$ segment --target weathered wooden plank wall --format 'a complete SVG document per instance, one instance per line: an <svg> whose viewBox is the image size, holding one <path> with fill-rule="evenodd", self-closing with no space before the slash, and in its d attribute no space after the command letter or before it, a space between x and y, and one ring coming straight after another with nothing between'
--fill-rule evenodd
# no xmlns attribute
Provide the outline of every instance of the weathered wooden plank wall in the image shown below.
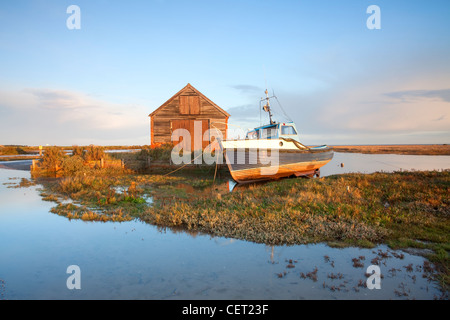
<svg viewBox="0 0 450 320"><path fill-rule="evenodd" d="M192 144L196 135L202 135L202 141L204 132L209 129L220 130L222 138L226 138L227 123L229 115L205 97L189 84L181 90L164 104L156 110L150 115L151 119L151 141L152 145L171 142L172 132L179 128L187 129L191 134ZM201 131L195 133L195 120L201 121ZM209 143L209 141L203 141L202 146L204 149Z"/></svg>

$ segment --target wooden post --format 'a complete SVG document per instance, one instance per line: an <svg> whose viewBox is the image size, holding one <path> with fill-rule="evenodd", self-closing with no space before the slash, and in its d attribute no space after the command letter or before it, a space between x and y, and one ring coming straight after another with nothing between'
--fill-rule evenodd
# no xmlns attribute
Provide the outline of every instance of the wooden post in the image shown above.
<svg viewBox="0 0 450 320"><path fill-rule="evenodd" d="M39 147L39 156L42 157L42 150L43 148L41 144Z"/></svg>
<svg viewBox="0 0 450 320"><path fill-rule="evenodd" d="M100 163L101 168L103 169L104 167L104 160L105 159L101 158Z"/></svg>
<svg viewBox="0 0 450 320"><path fill-rule="evenodd" d="M34 171L36 168L36 160L33 159L32 162L31 171Z"/></svg>

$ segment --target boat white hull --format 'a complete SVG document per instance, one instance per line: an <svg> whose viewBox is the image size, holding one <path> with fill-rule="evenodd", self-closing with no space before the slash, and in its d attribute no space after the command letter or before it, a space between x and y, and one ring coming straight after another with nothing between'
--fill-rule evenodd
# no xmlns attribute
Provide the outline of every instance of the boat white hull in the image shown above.
<svg viewBox="0 0 450 320"><path fill-rule="evenodd" d="M311 148L302 145L296 141L291 141L284 139L257 139L253 140L233 140L221 141L220 144L225 156L225 159L231 175L236 182L240 183L263 180L271 180L291 176L311 176L318 174L318 170L332 159L333 155L333 149L326 146Z"/></svg>

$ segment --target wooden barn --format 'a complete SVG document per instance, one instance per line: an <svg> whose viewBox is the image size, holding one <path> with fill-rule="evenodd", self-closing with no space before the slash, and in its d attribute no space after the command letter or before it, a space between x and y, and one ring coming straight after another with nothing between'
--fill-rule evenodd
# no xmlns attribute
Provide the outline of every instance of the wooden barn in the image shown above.
<svg viewBox="0 0 450 320"><path fill-rule="evenodd" d="M172 132L179 128L187 129L190 133L191 139L191 146L194 146L195 139L198 147L198 141L202 141L202 150L210 144L211 137L204 133L209 129L216 129L220 130L224 139L226 140L227 126L229 114L188 83L187 85L149 115L150 119L151 143L151 147L155 147L164 143L168 143L172 142ZM174 141L175 145L178 142Z"/></svg>

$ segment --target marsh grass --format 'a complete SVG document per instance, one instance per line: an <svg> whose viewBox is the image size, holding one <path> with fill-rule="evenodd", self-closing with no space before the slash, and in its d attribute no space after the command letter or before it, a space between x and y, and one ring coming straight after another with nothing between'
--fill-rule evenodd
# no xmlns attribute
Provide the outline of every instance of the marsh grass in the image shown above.
<svg viewBox="0 0 450 320"><path fill-rule="evenodd" d="M145 147L143 147L141 151L137 154L138 159L147 159L148 157L152 160L161 161L165 161L169 162L171 158L171 153L173 149L174 145L171 143L165 143L155 148Z"/></svg>
<svg viewBox="0 0 450 320"><path fill-rule="evenodd" d="M36 166L32 172L33 177L54 176L62 176L64 177L79 176L104 175L108 173L113 175L120 174L131 173L131 171L121 167L113 167L101 168L99 164L89 164L92 162L98 162L102 159L107 161L111 160L109 155L105 153L105 147L91 145L87 147L73 146L71 155L66 154L62 147L54 146L46 147L41 161Z"/></svg>
<svg viewBox="0 0 450 320"><path fill-rule="evenodd" d="M278 181L217 197L199 198L188 202L178 201L165 208L151 207L144 212L141 218L151 223L172 226L184 226L189 229L195 228L223 236L236 237L251 241L262 242L273 244L288 244L327 241L338 243L344 242L368 246L385 241L398 242L404 238L439 243L448 243L449 225L449 201L448 197L449 179L449 172L404 172L391 174L379 173L370 175L350 174L313 180L291 179Z"/></svg>
<svg viewBox="0 0 450 320"><path fill-rule="evenodd" d="M387 242L393 247L410 246L430 246L423 243L449 244L449 171L443 172L416 172L378 173L369 175L355 174L338 175L319 179L286 179L248 188L242 191L199 197L187 188L180 188L179 184L191 186L193 190L210 186L213 181L206 179L190 179L157 175L80 176L60 178L47 186L52 191L82 202L104 206L110 205L131 207L145 204L144 196L153 195L156 199L156 206L140 206L136 212L137 217L156 225L185 227L219 235L272 244L289 244L328 241L337 245L341 243L356 244L368 247L376 243ZM126 190L118 193L114 187L127 186ZM157 199L170 198L175 201L162 202Z"/></svg>
<svg viewBox="0 0 450 320"><path fill-rule="evenodd" d="M39 166L41 168L44 170L51 171L57 171L59 167L61 167L65 158L67 157L65 153L63 148L55 146L52 146L45 149L45 152L42 158L42 161Z"/></svg>
<svg viewBox="0 0 450 320"><path fill-rule="evenodd" d="M28 150L28 148L21 146L0 146L0 155L24 155L29 153Z"/></svg>
<svg viewBox="0 0 450 320"><path fill-rule="evenodd" d="M82 219L88 221L117 221L123 218L127 220L139 217L140 215L148 206L147 202L145 198L156 188L160 185L166 187L167 183L182 181L185 178L170 177L166 177L158 175L137 175L123 174L122 170L116 171L113 169L104 169L92 171L93 175L84 175L68 176L52 179L36 179L43 187L41 194L43 200L52 201L58 204L53 210L53 212L71 219ZM61 204L58 200L60 197L65 198L69 198L78 202L82 206L76 206L72 204ZM120 216L117 211L122 212Z"/></svg>
<svg viewBox="0 0 450 320"><path fill-rule="evenodd" d="M36 183L32 180L30 180L26 178L21 178L20 182L12 182L4 183L2 184L7 185L7 188L27 188L36 185Z"/></svg>
<svg viewBox="0 0 450 320"><path fill-rule="evenodd" d="M99 213L85 206L78 206L70 203L68 204L59 204L55 207L51 209L51 212L67 218L70 220L74 219L77 220L90 221L109 222L107 221L118 222L129 221L133 219L130 215L123 212L122 209L109 210L104 212Z"/></svg>
<svg viewBox="0 0 450 320"><path fill-rule="evenodd" d="M85 161L97 161L105 157L105 152L103 147L99 146L89 145L83 153L82 151L82 156ZM74 151L79 152L79 150L76 150L74 147Z"/></svg>

